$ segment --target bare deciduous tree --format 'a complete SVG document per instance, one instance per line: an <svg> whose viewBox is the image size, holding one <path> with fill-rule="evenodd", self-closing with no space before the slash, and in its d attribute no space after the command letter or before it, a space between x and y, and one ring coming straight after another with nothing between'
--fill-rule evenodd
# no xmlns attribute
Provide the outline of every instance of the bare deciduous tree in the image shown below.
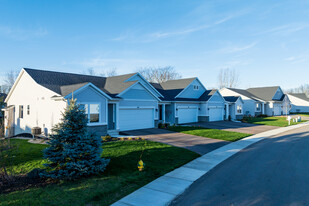
<svg viewBox="0 0 309 206"><path fill-rule="evenodd" d="M304 84L296 88L288 89L285 91L288 93L305 93L308 97L309 95L309 84Z"/></svg>
<svg viewBox="0 0 309 206"><path fill-rule="evenodd" d="M110 69L106 71L105 72L100 74L100 76L108 77L117 76L117 69L115 68L111 68L113 69Z"/></svg>
<svg viewBox="0 0 309 206"><path fill-rule="evenodd" d="M98 73L92 68L88 68L86 72L83 72L83 74L95 76L109 77L116 76L117 74L117 69L115 68L110 69L100 73Z"/></svg>
<svg viewBox="0 0 309 206"><path fill-rule="evenodd" d="M4 84L0 86L0 92L3 93L8 93L14 84L19 74L19 72L15 70L10 70L10 71L6 73L4 78L3 79Z"/></svg>
<svg viewBox="0 0 309 206"><path fill-rule="evenodd" d="M225 87L232 88L237 87L237 86L239 82L239 76L238 72L234 69L231 69L227 68L225 69L221 69L218 76L218 85L220 89Z"/></svg>
<svg viewBox="0 0 309 206"><path fill-rule="evenodd" d="M180 79L181 77L181 76L174 68L170 66L165 66L167 67L155 67L157 68L152 67L148 67L139 69L137 72L139 72L147 81L157 83L161 83L170 80Z"/></svg>
<svg viewBox="0 0 309 206"><path fill-rule="evenodd" d="M89 68L88 68L86 73L85 71L85 74L95 76L96 74L93 68Z"/></svg>

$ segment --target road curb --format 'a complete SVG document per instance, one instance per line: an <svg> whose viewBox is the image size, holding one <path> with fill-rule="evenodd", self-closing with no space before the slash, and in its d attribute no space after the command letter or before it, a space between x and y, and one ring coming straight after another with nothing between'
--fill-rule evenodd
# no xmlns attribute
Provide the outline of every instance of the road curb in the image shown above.
<svg viewBox="0 0 309 206"><path fill-rule="evenodd" d="M256 134L226 145L210 152L178 168L151 182L143 187L128 195L111 205L114 206L125 206L132 205L137 206L141 205L154 206L161 206L170 204L176 197L180 195L194 182L202 176L221 163L235 154L249 146L262 140L268 137L274 136L279 134L285 132L305 126L309 125L309 121L301 124L276 129Z"/></svg>

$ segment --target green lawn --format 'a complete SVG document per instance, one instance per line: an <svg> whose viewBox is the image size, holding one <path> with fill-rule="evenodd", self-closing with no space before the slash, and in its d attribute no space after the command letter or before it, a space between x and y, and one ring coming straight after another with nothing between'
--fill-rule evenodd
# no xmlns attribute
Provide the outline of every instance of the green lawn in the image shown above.
<svg viewBox="0 0 309 206"><path fill-rule="evenodd" d="M248 117L250 118L245 118L244 117L243 122L257 124L268 125L273 126L284 127L289 126L288 124L288 120L287 122L286 117ZM301 123L301 122L295 122L291 121L291 125L295 125ZM302 120L302 122L306 122L303 120Z"/></svg>
<svg viewBox="0 0 309 206"><path fill-rule="evenodd" d="M109 205L153 180L178 167L198 157L199 155L188 150L154 142L148 141L118 141L104 144L103 156L112 159L103 175L85 179L74 182L64 182L54 185L49 185L43 188L34 188L23 191L11 192L13 193L0 195L0 205L92 205ZM25 140L13 140L14 144L20 144L19 151L16 155L15 168L24 168L23 172L29 171L33 168L38 167L42 164L42 149L47 146L27 143ZM137 169L137 164L144 146L146 148L143 154L143 160L146 165L146 170L140 173Z"/></svg>
<svg viewBox="0 0 309 206"><path fill-rule="evenodd" d="M187 134L210 138L223 140L228 141L236 141L245 137L251 136L251 134L242 133L226 131L215 129L210 129L198 127L194 127L178 126L170 126L168 129L172 131L179 132Z"/></svg>

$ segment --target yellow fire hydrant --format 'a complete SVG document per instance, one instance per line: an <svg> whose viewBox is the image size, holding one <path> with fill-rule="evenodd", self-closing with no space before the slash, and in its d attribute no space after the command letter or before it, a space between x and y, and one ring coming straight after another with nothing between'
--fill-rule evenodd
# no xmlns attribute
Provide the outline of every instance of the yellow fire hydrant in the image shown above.
<svg viewBox="0 0 309 206"><path fill-rule="evenodd" d="M145 167L145 165L142 160L139 160L138 165L138 167L139 171L143 171Z"/></svg>

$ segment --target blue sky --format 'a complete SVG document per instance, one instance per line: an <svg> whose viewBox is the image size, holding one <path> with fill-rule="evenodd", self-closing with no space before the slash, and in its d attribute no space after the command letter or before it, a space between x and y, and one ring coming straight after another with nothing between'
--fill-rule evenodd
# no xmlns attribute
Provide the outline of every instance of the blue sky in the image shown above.
<svg viewBox="0 0 309 206"><path fill-rule="evenodd" d="M171 65L185 77L198 76L207 88L216 87L218 73L222 67L236 69L240 75L240 88L259 86L280 85L284 88L296 87L301 84L308 83L309 71L309 0L258 0L254 1L240 0L229 0L223 1L217 0L197 1L168 0L144 1L80 1L76 0L72 1L37 1L33 0L15 1L6 1L0 0L0 76L4 76L7 71L24 67L80 73L92 67L98 73L116 67L118 74L133 72L142 67Z"/></svg>

